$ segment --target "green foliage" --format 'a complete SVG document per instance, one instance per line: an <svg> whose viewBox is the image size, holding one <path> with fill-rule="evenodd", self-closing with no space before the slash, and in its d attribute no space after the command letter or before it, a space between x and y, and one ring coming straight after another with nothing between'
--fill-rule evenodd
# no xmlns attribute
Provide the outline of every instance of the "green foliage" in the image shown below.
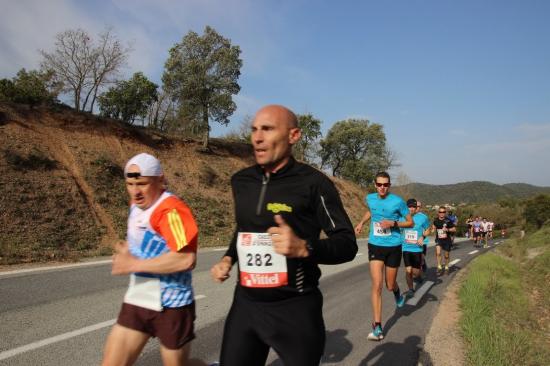
<svg viewBox="0 0 550 366"><path fill-rule="evenodd" d="M528 225L533 225L536 229L540 229L550 218L550 195L541 194L525 202L525 206L524 215L526 221Z"/></svg>
<svg viewBox="0 0 550 366"><path fill-rule="evenodd" d="M460 291L460 295L462 314L461 327L468 346L467 353L469 365L545 365L550 363L550 353L545 342L545 330L550 325L543 315L550 304L550 299L547 283L550 272L550 242L548 238L550 227L546 226L537 232L522 239L507 240L498 250L510 258L489 253L474 260L470 266L468 275ZM534 257L529 252L534 250L538 253Z"/></svg>
<svg viewBox="0 0 550 366"><path fill-rule="evenodd" d="M368 186L373 180L376 173L382 170L387 170L391 164L386 144L386 139L382 125L359 119L350 119L337 122L329 131L325 139L321 140L321 152L322 166L331 168L333 175L350 180L364 187Z"/></svg>
<svg viewBox="0 0 550 366"><path fill-rule="evenodd" d="M4 79L0 79L0 101L7 101L32 105L43 104L50 104L56 101L57 95L55 91L51 72L41 72L34 70L26 71L23 67L12 80Z"/></svg>
<svg viewBox="0 0 550 366"><path fill-rule="evenodd" d="M158 96L157 89L157 85L147 79L141 72L136 72L128 81L121 81L98 98L101 114L102 116L119 119L132 125L138 117L145 118L151 105L156 101Z"/></svg>
<svg viewBox="0 0 550 366"><path fill-rule="evenodd" d="M165 70L162 78L163 84L163 89L172 95L173 99L178 101L183 119L194 121L203 134L203 145L207 149L210 129L209 120L211 119L223 125L227 125L230 117L237 108L231 96L240 92L240 87L237 82L240 72L242 61L239 57L241 51L238 46L232 46L230 40L223 37L212 28L207 25L202 36L192 31L183 37L182 41L171 48L165 66Z"/></svg>
<svg viewBox="0 0 550 366"><path fill-rule="evenodd" d="M298 143L294 146L293 151L294 156L298 159L310 163L312 163L316 155L315 144L321 136L321 121L313 116L312 114L306 114L304 115L297 115L298 121L298 126L301 130L301 138Z"/></svg>

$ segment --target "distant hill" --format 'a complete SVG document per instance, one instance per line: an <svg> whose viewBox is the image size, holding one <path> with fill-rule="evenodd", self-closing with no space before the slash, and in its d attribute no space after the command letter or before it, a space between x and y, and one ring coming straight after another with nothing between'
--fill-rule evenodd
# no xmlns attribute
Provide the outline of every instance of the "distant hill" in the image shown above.
<svg viewBox="0 0 550 366"><path fill-rule="evenodd" d="M550 194L550 187L541 187L523 183L514 183L499 185L490 182L482 181L473 181L454 184L442 185L433 185L421 183L413 183L402 186L394 187L396 192L408 197L414 197L428 204L453 203L457 204L462 203L478 203L495 202L507 198L525 199L540 193Z"/></svg>

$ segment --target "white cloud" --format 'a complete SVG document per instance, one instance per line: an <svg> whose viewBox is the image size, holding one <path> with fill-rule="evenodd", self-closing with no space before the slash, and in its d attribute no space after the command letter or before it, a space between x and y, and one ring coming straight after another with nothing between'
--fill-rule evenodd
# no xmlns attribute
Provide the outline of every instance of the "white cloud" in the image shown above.
<svg viewBox="0 0 550 366"><path fill-rule="evenodd" d="M54 43L56 34L66 29L80 27L95 35L103 27L80 11L68 0L54 0L50 1L32 0L21 0L19 1L3 1L0 19L0 77L12 77L21 68L34 69L38 68L41 58L39 51L41 49L47 50L52 48Z"/></svg>
<svg viewBox="0 0 550 366"><path fill-rule="evenodd" d="M211 25L226 37L231 38L232 43L240 46L244 63L242 72L251 75L266 73L269 68L268 64L276 63L280 53L272 42L268 41L272 35L273 26L277 27L278 17L274 13L270 18L258 17L258 9L262 5L250 0L227 3L214 0L191 0L181 1L161 0L157 1L137 0L123 0L101 1L91 6L71 0L21 0L17 1L4 1L0 15L0 77L12 77L22 67L29 69L38 68L41 58L39 49L49 50L53 48L56 34L64 30L80 27L95 36L107 26L112 26L114 32L124 44L131 43L133 47L125 74L129 75L137 71L142 71L156 82L160 82L160 78L165 61L168 56L168 50L190 30L194 30L201 34L206 25Z"/></svg>

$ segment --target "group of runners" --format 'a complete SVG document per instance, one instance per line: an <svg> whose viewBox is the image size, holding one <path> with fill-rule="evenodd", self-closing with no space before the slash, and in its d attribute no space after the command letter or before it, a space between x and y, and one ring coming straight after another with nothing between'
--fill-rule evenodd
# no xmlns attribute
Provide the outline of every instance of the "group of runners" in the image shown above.
<svg viewBox="0 0 550 366"><path fill-rule="evenodd" d="M471 216L466 220L467 230L466 234L474 243L474 247L479 247L483 246L484 248L488 247L489 240L493 239L493 235L494 223L486 218L482 218L477 215L474 219L473 215L469 215ZM504 230L501 235L504 236Z"/></svg>
<svg viewBox="0 0 550 366"><path fill-rule="evenodd" d="M251 139L256 164L237 172L231 179L236 221L233 237L223 258L210 269L213 280L221 283L229 278L233 266L237 265L237 276L232 305L225 321L219 364L229 366L257 366L265 364L270 349L275 350L285 366L318 366L325 347L325 328L322 310L323 296L318 286L321 274L319 264L334 265L354 260L358 250L356 237L369 221L368 257L372 284L370 293L373 317L372 330L368 335L369 340L381 341L384 337L382 322L382 283L393 293L397 307L402 307L407 297L414 296L414 282L421 281L428 234L435 231L437 262L439 273L449 272L449 254L456 225L448 218L445 208L440 208L433 222L422 211L422 204L413 198L406 201L390 192L390 176L384 172L377 173L374 183L377 192L366 195L367 211L358 224L353 227L332 181L323 173L292 158L292 147L302 137L295 113L280 105L270 105L259 109L252 122ZM190 345L194 337L195 307L191 273L196 262L199 229L189 207L180 199L167 191L161 162L150 154L142 153L130 158L124 169L126 187L131 200L126 241L117 242L112 268L114 275L130 274L130 282L116 323L107 337L102 365L133 365L149 338L158 337L163 365L207 365L204 361L190 358ZM403 257L408 290L402 293L396 280Z"/></svg>

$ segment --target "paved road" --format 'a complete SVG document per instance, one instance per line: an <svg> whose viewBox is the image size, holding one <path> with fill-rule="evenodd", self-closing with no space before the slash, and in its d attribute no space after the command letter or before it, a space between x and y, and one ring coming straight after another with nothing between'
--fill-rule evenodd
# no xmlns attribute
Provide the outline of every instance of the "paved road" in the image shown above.
<svg viewBox="0 0 550 366"><path fill-rule="evenodd" d="M75 266L35 269L19 272L0 272L0 365L94 365L99 363L105 338L117 314L128 281L127 277L114 277L110 275L110 265L107 259L98 262ZM460 260L454 263L450 276L437 277L432 266L427 277L429 290L424 296L411 299L403 309L395 310L393 295L385 290L383 299L385 340L379 343L365 340L370 329L371 314L369 293L370 287L366 246L362 241L358 255L353 262L337 266L322 266L321 287L325 297L324 312L327 330L327 340L323 365L414 365L437 306L450 280L473 258L487 250L474 251L470 242L461 243L459 249L452 251L451 259ZM193 345L193 355L208 361L217 360L224 319L230 305L234 283L231 279L222 285L214 284L209 277L209 268L223 255L222 251L206 250L200 252L198 265L194 275L198 316L196 327L197 338ZM150 341L137 365L160 365L156 341ZM281 364L273 352L267 363L273 366ZM429 248L428 263L434 265L434 249ZM401 289L406 288L402 269L398 277Z"/></svg>

